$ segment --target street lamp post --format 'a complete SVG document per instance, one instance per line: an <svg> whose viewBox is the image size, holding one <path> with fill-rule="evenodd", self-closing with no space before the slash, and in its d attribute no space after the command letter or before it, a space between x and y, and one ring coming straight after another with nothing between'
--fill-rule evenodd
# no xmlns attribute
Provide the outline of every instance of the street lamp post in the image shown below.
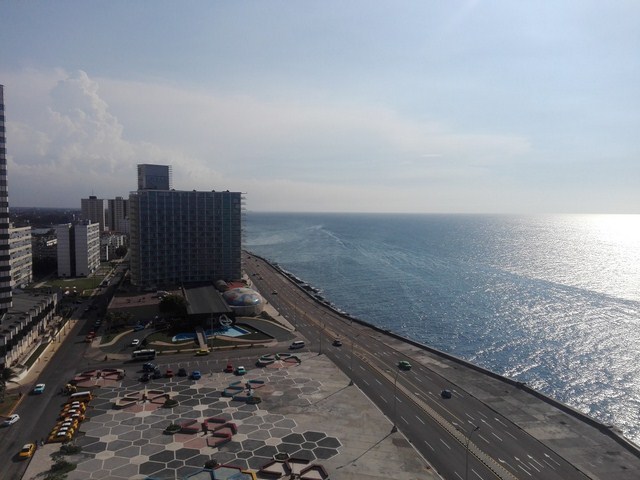
<svg viewBox="0 0 640 480"><path fill-rule="evenodd" d="M350 381L349 385L353 385L354 384L353 377L353 368L354 350L354 346L355 340L362 334L358 334L351 338L351 350L350 367L350 371L349 375L350 377Z"/></svg>
<svg viewBox="0 0 640 480"><path fill-rule="evenodd" d="M393 422L392 433L396 432L397 430L397 381L400 371L401 370L397 369L394 381L394 397L393 418Z"/></svg>
<svg viewBox="0 0 640 480"><path fill-rule="evenodd" d="M213 332L213 312L210 317L210 336L212 336ZM213 341L212 339L211 349L213 349ZM208 341L209 337L207 335L207 344L209 343Z"/></svg>
<svg viewBox="0 0 640 480"><path fill-rule="evenodd" d="M394 398L393 417L393 421L392 434L398 430L397 427L397 382L401 369L401 364L403 363L405 364L402 369L407 370L407 371L411 369L411 365L407 362L399 362L396 368L397 368L395 377L394 382Z"/></svg>
<svg viewBox="0 0 640 480"><path fill-rule="evenodd" d="M468 434L461 426L454 422L453 423L457 430L461 432L466 436L465 449L465 480L469 479L468 478L468 473L469 451L469 446L472 435L478 430L479 430L480 426L474 425L472 430Z"/></svg>
<svg viewBox="0 0 640 480"><path fill-rule="evenodd" d="M473 430L467 435L466 446L465 468L465 480L469 479L468 478L468 472L469 450L469 445L472 434L476 432L480 427L478 426L474 426Z"/></svg>

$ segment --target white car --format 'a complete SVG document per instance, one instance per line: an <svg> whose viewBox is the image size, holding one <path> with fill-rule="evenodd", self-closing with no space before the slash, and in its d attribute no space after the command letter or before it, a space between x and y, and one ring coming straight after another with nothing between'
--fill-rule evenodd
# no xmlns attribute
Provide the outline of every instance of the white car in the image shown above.
<svg viewBox="0 0 640 480"><path fill-rule="evenodd" d="M132 339L131 345L132 347L136 347L140 345L140 340L138 339L134 339L133 341Z"/></svg>
<svg viewBox="0 0 640 480"><path fill-rule="evenodd" d="M4 426L8 426L12 425L17 422L20 418L21 417L17 414L12 414L14 415L9 416L3 423Z"/></svg>

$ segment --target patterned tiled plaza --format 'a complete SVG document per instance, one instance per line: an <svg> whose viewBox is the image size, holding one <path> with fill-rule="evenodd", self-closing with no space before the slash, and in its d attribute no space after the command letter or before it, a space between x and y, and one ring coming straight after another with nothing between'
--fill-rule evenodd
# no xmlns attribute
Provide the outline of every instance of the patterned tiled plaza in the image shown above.
<svg viewBox="0 0 640 480"><path fill-rule="evenodd" d="M97 388L86 418L74 442L82 448L82 453L71 459L78 467L68 475L69 480L100 479L181 479L202 469L206 461L211 460L257 471L280 453L321 465L329 471L331 478L358 478L367 471L362 456L368 456L372 474L382 474L386 468L395 471L389 458L407 458L401 461L405 471L394 478L417 478L414 474L426 472L425 465L415 454L414 450L400 439L388 440L389 423L369 401L324 357L309 353L301 355L302 364L283 364L262 368L251 368L245 376L238 377L228 373L206 373L199 381L183 377L155 380L148 385L131 381ZM255 405L221 395L225 388L239 379L242 387L252 380L263 381L264 385L253 389L253 394L261 397L262 403ZM228 442L216 447L211 430L205 432L200 427L208 418L235 424L236 430ZM164 392L179 402L177 407L164 408L160 400L141 400L145 389L149 391ZM165 434L165 428L173 423L192 424L192 433ZM114 404L123 397L140 398L124 408L116 409Z"/></svg>

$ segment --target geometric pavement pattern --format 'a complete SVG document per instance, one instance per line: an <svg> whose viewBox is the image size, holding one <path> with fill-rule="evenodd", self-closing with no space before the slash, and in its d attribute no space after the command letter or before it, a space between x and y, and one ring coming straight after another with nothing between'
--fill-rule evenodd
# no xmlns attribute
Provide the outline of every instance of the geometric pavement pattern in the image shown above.
<svg viewBox="0 0 640 480"><path fill-rule="evenodd" d="M254 391L264 400L260 405L249 405L221 395L223 389L238 378L230 374L214 373L205 375L198 381L177 377L156 380L150 388L163 389L179 402L178 407L166 408L149 402L120 410L113 409L114 399L140 389L141 384L125 381L128 386L103 387L95 390L87 412L87 420L81 424L80 432L76 436L75 443L83 448L76 469L68 474L68 480L93 479L179 479L202 469L206 461L214 459L218 462L256 470L271 460L276 453L287 453L290 457L302 458L319 463L338 454L341 444L338 439L319 431L296 432L296 422L281 415L269 413L265 408L286 405L304 406L312 403L308 396L319 392L321 384L307 377L296 377L296 368L263 368L249 370L242 380L258 379L266 381L264 386ZM162 432L169 424L181 419L193 419L200 422L209 417L223 418L237 425L237 432L230 441L218 448L208 447L203 433L166 435Z"/></svg>

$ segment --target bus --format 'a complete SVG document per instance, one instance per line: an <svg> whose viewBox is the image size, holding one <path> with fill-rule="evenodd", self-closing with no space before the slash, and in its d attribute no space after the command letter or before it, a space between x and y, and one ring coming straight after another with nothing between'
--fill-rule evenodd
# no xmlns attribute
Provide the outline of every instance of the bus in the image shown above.
<svg viewBox="0 0 640 480"><path fill-rule="evenodd" d="M155 359L156 355L156 351L153 349L144 349L140 350L137 350L132 353L132 359L137 360L151 360Z"/></svg>

